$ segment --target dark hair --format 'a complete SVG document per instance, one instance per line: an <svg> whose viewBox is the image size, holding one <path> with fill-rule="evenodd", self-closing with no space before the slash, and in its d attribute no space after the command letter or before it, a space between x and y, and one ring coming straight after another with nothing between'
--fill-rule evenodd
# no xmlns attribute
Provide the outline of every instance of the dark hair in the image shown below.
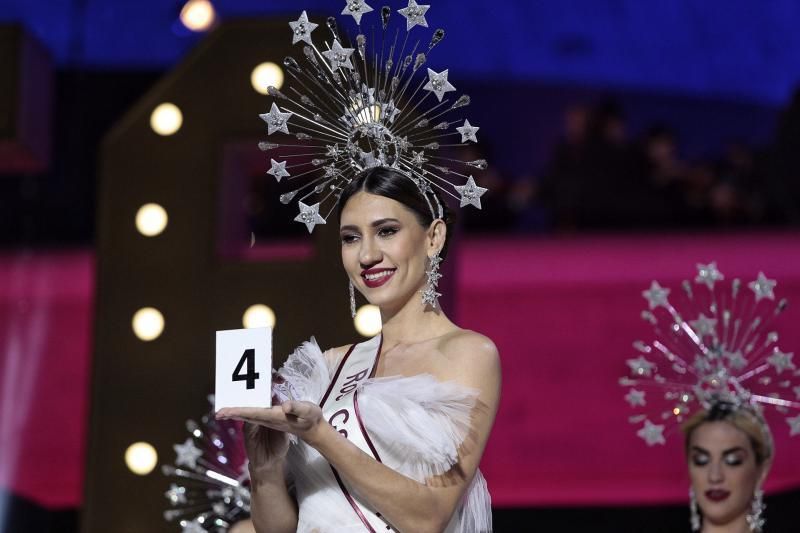
<svg viewBox="0 0 800 533"><path fill-rule="evenodd" d="M447 231L445 242L440 253L440 258L445 259L455 220L454 214L434 189L425 196L411 178L393 169L385 167L374 167L360 172L349 184L344 187L338 201L338 213L340 217L345 206L351 197L359 192L364 192L385 197L399 202L414 215L421 226L427 229L434 220L431 210L431 205L436 211L438 202L442 207L443 214L442 219L446 223Z"/></svg>

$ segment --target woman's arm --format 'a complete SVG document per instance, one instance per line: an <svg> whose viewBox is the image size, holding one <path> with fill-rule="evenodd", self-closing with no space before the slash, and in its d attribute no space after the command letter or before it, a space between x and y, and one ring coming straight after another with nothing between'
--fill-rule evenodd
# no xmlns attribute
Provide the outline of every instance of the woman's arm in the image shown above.
<svg viewBox="0 0 800 533"><path fill-rule="evenodd" d="M298 518L296 503L287 490L285 471L285 458L288 448L288 439L285 433L281 433L272 429L250 424L245 424L244 430L246 451L249 459L248 467L251 481L251 517L257 533L292 533L296 531Z"/></svg>
<svg viewBox="0 0 800 533"><path fill-rule="evenodd" d="M267 410L239 408L221 411L219 416L236 418L294 433L319 451L339 473L353 490L400 532L438 532L445 528L476 471L492 425L499 398L500 378L499 361L496 349L492 343L483 337L471 334L450 342L441 350L446 356L458 354L458 365L450 365L449 375L436 377L455 380L462 385L480 390L472 418L470 435L460 450L458 463L446 474L432 478L425 484L417 482L376 461L335 431L322 417L319 407L309 402L286 402L281 406Z"/></svg>

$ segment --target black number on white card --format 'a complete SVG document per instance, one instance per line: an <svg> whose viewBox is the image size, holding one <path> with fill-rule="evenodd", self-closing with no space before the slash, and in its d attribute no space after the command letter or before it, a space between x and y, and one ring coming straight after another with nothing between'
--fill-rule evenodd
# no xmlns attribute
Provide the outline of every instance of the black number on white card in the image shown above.
<svg viewBox="0 0 800 533"><path fill-rule="evenodd" d="M247 390L255 388L255 382L260 376L259 372L255 372L255 349L246 349L239 361L232 375L232 381L245 381ZM246 361L246 373L242 374L241 370Z"/></svg>

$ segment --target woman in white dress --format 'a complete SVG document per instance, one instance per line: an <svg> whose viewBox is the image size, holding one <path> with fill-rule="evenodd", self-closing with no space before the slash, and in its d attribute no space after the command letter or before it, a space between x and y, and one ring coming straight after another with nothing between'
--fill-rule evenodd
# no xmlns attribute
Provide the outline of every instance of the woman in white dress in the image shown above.
<svg viewBox="0 0 800 533"><path fill-rule="evenodd" d="M478 467L493 423L500 395L500 368L497 350L489 338L454 325L436 304L439 262L446 256L451 216L445 207L435 219L432 203L444 205L433 190L422 188L405 174L379 166L362 172L343 190L339 203L342 263L353 285L369 302L379 307L384 328L379 336L359 344L321 352L312 340L295 351L278 374L274 391L278 402L271 409L223 409L216 416L246 421L246 442L251 480L253 521L258 532L392 531L415 532L491 532L491 509L487 487Z"/></svg>

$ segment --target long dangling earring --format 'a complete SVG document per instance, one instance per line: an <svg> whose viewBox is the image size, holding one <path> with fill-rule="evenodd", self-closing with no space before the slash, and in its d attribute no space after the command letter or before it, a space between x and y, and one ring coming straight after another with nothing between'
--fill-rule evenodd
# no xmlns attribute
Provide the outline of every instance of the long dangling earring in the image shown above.
<svg viewBox="0 0 800 533"><path fill-rule="evenodd" d="M747 515L746 519L752 533L761 533L766 521L762 516L766 507L766 506L763 502L763 490L759 489L756 489L751 506L751 513Z"/></svg>
<svg viewBox="0 0 800 533"><path fill-rule="evenodd" d="M352 281L349 281L349 297L351 317L355 319L356 313L355 291Z"/></svg>
<svg viewBox="0 0 800 533"><path fill-rule="evenodd" d="M439 266L442 260L439 256L438 250L430 259L429 269L426 270L427 280L425 287L422 294L422 302L424 306L429 305L434 309L436 309L438 302L438 298L442 294L437 292L438 281L443 276L439 271Z"/></svg>
<svg viewBox="0 0 800 533"><path fill-rule="evenodd" d="M692 531L700 531L701 527L701 519L700 515L697 501L695 493L691 486L689 491L690 501L690 523Z"/></svg>

